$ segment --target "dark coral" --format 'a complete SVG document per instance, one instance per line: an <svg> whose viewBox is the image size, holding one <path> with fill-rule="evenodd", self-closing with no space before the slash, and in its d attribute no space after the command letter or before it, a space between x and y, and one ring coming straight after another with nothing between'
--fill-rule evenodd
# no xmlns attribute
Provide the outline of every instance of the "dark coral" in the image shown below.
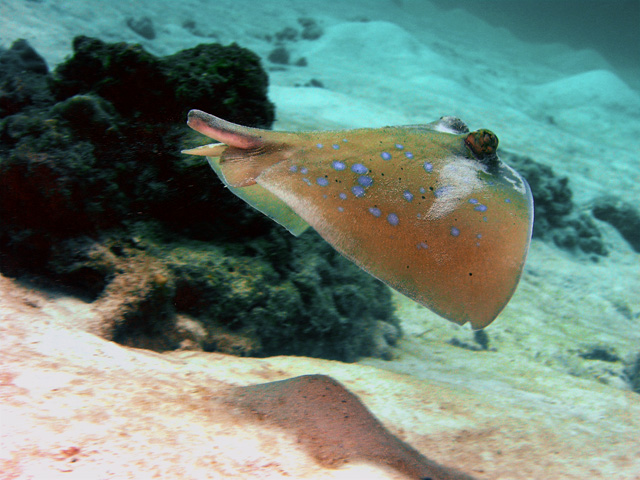
<svg viewBox="0 0 640 480"><path fill-rule="evenodd" d="M595 217L612 225L636 252L640 252L640 211L632 205L618 198L610 196L604 196L593 201L592 206L592 212Z"/></svg>
<svg viewBox="0 0 640 480"><path fill-rule="evenodd" d="M268 78L261 66L259 57L254 53L233 43L227 47L212 42L185 50L164 58L163 63L165 71L173 90L173 94L179 103L190 108L196 106L201 110L213 112L218 116L234 122L249 126L266 128L270 127L275 118L275 107L267 100ZM184 121L183 115L179 121Z"/></svg>
<svg viewBox="0 0 640 480"><path fill-rule="evenodd" d="M203 44L160 59L145 51L141 46L124 43L107 44L97 39L80 36L73 41L74 56L55 69L52 87L59 101L75 95L92 92L113 104L118 112L129 119L143 122L164 124L183 123L187 111L195 106L206 111L212 111L232 121L258 127L267 127L273 122L275 113L274 106L267 100L268 77L261 67L259 57L254 53L235 44L226 47L218 44Z"/></svg>
<svg viewBox="0 0 640 480"><path fill-rule="evenodd" d="M589 360L598 360L606 362L619 362L620 358L617 354L613 348L606 345L593 345L578 353L579 357Z"/></svg>
<svg viewBox="0 0 640 480"><path fill-rule="evenodd" d="M51 97L46 85L48 66L42 57L24 40L16 40L8 50L0 49L0 118L17 112L24 108L32 105L41 106L51 102Z"/></svg>
<svg viewBox="0 0 640 480"><path fill-rule="evenodd" d="M629 385L632 390L636 393L640 394L640 353L639 351L627 365L625 369L625 375Z"/></svg>
<svg viewBox="0 0 640 480"><path fill-rule="evenodd" d="M489 337L485 330L481 329L473 332L473 339L475 343L471 343L460 339L455 337L451 338L448 343L456 347L463 348L468 350L477 351L496 351L496 349L492 347L489 347Z"/></svg>
<svg viewBox="0 0 640 480"><path fill-rule="evenodd" d="M281 43L289 41L298 41L298 31L294 28L290 27L286 27L279 31L275 34L275 38L276 42Z"/></svg>
<svg viewBox="0 0 640 480"><path fill-rule="evenodd" d="M133 31L144 38L151 40L156 39L156 33L155 28L153 22L150 18L145 16L137 19L133 18L126 18L126 25Z"/></svg>
<svg viewBox="0 0 640 480"><path fill-rule="evenodd" d="M578 212L573 200L573 194L569 185L569 178L556 175L553 169L530 158L507 152L501 152L504 160L518 170L528 182L531 188L534 200L534 218L533 237L552 241L562 248L572 251L578 251L589 255L595 260L599 256L606 256L608 252L601 232L591 216L587 212Z"/></svg>
<svg viewBox="0 0 640 480"><path fill-rule="evenodd" d="M313 232L308 232L296 239L276 226L264 237L249 238L242 242L203 242L176 236L149 222L139 222L131 230L97 240L87 237L78 237L65 240L54 246L48 265L58 280L89 296L103 320L93 332L131 346L164 350L185 348L255 356L293 354L351 361L364 354L391 358L391 348L400 334L387 288L339 255Z"/></svg>
<svg viewBox="0 0 640 480"><path fill-rule="evenodd" d="M362 273L357 267L344 259L314 233L309 232L296 239L274 230L267 237L253 239L240 246L218 246L191 244L188 249L182 245L169 248L163 257L177 279L174 304L179 311L205 319L209 331L245 332L259 340L254 345L253 355L300 354L352 361L361 355L370 354L376 337L376 320L395 323L391 304L385 286ZM205 348L218 350L215 340ZM218 302L218 298L226 298L225 302Z"/></svg>
<svg viewBox="0 0 640 480"><path fill-rule="evenodd" d="M158 59L137 45L109 44L83 36L74 40L74 55L50 74L26 42L18 42L10 55L0 56L8 66L3 86L22 82L41 86L25 97L5 89L8 108L0 126L0 272L13 276L34 275L87 297L101 320L90 329L97 334L129 345L157 349L194 348L246 355L299 354L346 360L372 354L390 358L390 346L399 335L388 289L334 252L312 231L297 239L229 193L201 159L180 155L180 150L203 141L184 125L186 112L195 106L248 125L270 126L275 112L266 95L268 79L254 54L238 46L203 45Z"/></svg>
<svg viewBox="0 0 640 480"><path fill-rule="evenodd" d="M315 40L321 37L324 33L323 29L314 19L307 17L298 18L299 25L303 28L300 33L296 28L290 27L286 27L281 30L276 32L274 36L276 43L280 44L298 41L299 37L306 40Z"/></svg>
<svg viewBox="0 0 640 480"><path fill-rule="evenodd" d="M170 61L156 59L138 46L123 44L107 44L95 39L79 37L74 41L75 55L56 69L55 76L50 82L59 102L54 105L51 97L48 105L21 111L6 118L0 126L2 160L0 174L5 188L0 199L0 215L3 219L3 230L20 231L19 249L30 243L24 237L64 238L121 226L131 220L153 217L176 229L187 230L202 237L265 232L267 222L248 209L239 209L240 202L228 195L203 162L196 163L178 153L185 135L184 119L189 107L205 103L212 111L238 109L237 119L253 111L261 123L273 121L273 106L266 98L266 74L262 74L262 85L249 96L239 87L226 87L217 91L211 85L216 83L211 77L201 76L199 89L195 76L185 81L181 73L194 58L203 54L200 47L172 56ZM250 72L260 67L256 56L247 50L243 60L240 47L231 45L225 57L225 48L218 45L208 50L219 54L206 59L208 64L233 64L231 79L239 75L243 67ZM192 84L192 89L182 87L178 96L175 92L181 81ZM13 234L4 242L15 243ZM226 83L220 73L217 83ZM167 72L172 63L177 71ZM23 75L16 69L18 79ZM258 83L260 75L252 81Z"/></svg>
<svg viewBox="0 0 640 480"><path fill-rule="evenodd" d="M273 63L284 65L288 65L290 61L290 55L288 50L284 47L279 46L272 50L268 56L269 61Z"/></svg>
<svg viewBox="0 0 640 480"><path fill-rule="evenodd" d="M128 119L149 122L167 122L170 117L178 116L179 112L172 85L167 80L161 60L147 52L139 45L123 43L109 44L94 38L79 36L73 40L73 56L56 68L51 83L51 88L59 102L75 95L92 93L111 103L120 114Z"/></svg>
<svg viewBox="0 0 640 480"><path fill-rule="evenodd" d="M324 34L324 30L322 28L313 18L306 17L298 18L298 22L303 28L301 35L302 38L308 40L315 40L319 38Z"/></svg>

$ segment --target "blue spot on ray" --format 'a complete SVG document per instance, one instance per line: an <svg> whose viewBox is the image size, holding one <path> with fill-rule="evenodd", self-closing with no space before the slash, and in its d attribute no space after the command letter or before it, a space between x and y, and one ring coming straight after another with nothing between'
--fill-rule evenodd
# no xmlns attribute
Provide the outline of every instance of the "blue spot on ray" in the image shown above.
<svg viewBox="0 0 640 480"><path fill-rule="evenodd" d="M308 169L306 167L302 167L300 170L300 171L302 174L306 174L308 173Z"/></svg>
<svg viewBox="0 0 640 480"><path fill-rule="evenodd" d="M335 160L332 163L332 167L337 171L341 171L346 169L346 165L343 162Z"/></svg>
<svg viewBox="0 0 640 480"><path fill-rule="evenodd" d="M406 152L405 153L405 157L409 159L413 159L414 157L413 153L408 151Z"/></svg>
<svg viewBox="0 0 640 480"><path fill-rule="evenodd" d="M380 155L382 159L387 161L391 159L392 157L390 153L386 152L382 152Z"/></svg>
<svg viewBox="0 0 640 480"><path fill-rule="evenodd" d="M288 169L292 172L297 172L298 168L295 164Z"/></svg>
<svg viewBox="0 0 640 480"><path fill-rule="evenodd" d="M471 204L477 204L480 202L477 199L473 198L472 198L467 201Z"/></svg>
<svg viewBox="0 0 640 480"><path fill-rule="evenodd" d="M323 148L323 144L319 143L315 146L320 149Z"/></svg>
<svg viewBox="0 0 640 480"><path fill-rule="evenodd" d="M366 187L368 187L372 185L373 183L373 179L370 177L366 176L362 176L358 178L358 183L363 186Z"/></svg>
<svg viewBox="0 0 640 480"><path fill-rule="evenodd" d="M411 202L413 200L414 196L410 191L406 190L403 193L403 197L409 202Z"/></svg>
<svg viewBox="0 0 640 480"><path fill-rule="evenodd" d="M329 183L328 179L327 179L323 177L318 177L316 181L318 185L323 186L327 186Z"/></svg>
<svg viewBox="0 0 640 480"><path fill-rule="evenodd" d="M423 165L424 168L427 173L431 173L433 170L433 165L430 163L425 161Z"/></svg>
<svg viewBox="0 0 640 480"><path fill-rule="evenodd" d="M390 225L394 226L398 225L399 221L399 220L398 216L394 213L390 213L387 217L387 221Z"/></svg>
<svg viewBox="0 0 640 480"><path fill-rule="evenodd" d="M353 187L352 188L352 192L356 197L360 197L364 196L365 192L365 190L362 186L358 185Z"/></svg>
<svg viewBox="0 0 640 480"><path fill-rule="evenodd" d="M355 163L351 168L351 170L355 173L360 174L364 174L368 173L369 170L364 165L360 163Z"/></svg>
<svg viewBox="0 0 640 480"><path fill-rule="evenodd" d="M336 150L340 148L341 147L337 144L333 144L332 147L332 148Z"/></svg>
<svg viewBox="0 0 640 480"><path fill-rule="evenodd" d="M345 193L340 193L339 196L340 199L345 200L347 199L347 194Z"/></svg>
<svg viewBox="0 0 640 480"><path fill-rule="evenodd" d="M451 228L450 232L452 236L457 237L460 235L460 231L459 229L455 227L451 227Z"/></svg>
<svg viewBox="0 0 640 480"><path fill-rule="evenodd" d="M511 199L508 198L506 199L505 200L506 203L511 203Z"/></svg>
<svg viewBox="0 0 640 480"><path fill-rule="evenodd" d="M368 209L371 214L376 217L380 217L381 215L381 211L380 209L375 207L372 207Z"/></svg>
<svg viewBox="0 0 640 480"><path fill-rule="evenodd" d="M480 204L474 207L475 212L476 211L484 212L487 211L488 207L485 205Z"/></svg>
<svg viewBox="0 0 640 480"><path fill-rule="evenodd" d="M404 148L405 147L401 144L396 143L395 146L396 149L403 150Z"/></svg>
<svg viewBox="0 0 640 480"><path fill-rule="evenodd" d="M343 212L344 210L345 209L341 206L337 207L337 209L339 212Z"/></svg>

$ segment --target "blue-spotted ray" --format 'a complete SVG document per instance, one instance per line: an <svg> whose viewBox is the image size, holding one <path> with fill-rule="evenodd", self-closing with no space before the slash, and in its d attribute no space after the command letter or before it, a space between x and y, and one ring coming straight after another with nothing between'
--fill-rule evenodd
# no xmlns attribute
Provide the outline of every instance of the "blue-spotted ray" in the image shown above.
<svg viewBox="0 0 640 480"><path fill-rule="evenodd" d="M211 165L222 180L234 193L297 235L310 225L337 250L366 271L447 319L459 324L470 322L474 328L483 328L494 320L512 296L520 278L530 243L533 218L532 196L526 181L514 170L499 160L496 152L498 138L488 130L469 131L463 122L453 117L444 117L433 124L322 132L275 132L236 125L198 110L189 112L188 126L219 142L183 152L207 156Z"/></svg>

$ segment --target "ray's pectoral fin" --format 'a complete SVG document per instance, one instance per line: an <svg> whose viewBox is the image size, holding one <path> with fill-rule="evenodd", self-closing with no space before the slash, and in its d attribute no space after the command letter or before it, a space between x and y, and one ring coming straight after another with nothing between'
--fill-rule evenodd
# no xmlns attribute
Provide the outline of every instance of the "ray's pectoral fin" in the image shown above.
<svg viewBox="0 0 640 480"><path fill-rule="evenodd" d="M190 110L187 124L196 131L222 143L215 143L183 151L187 154L206 156L211 167L226 186L237 196L297 236L310 226L282 200L255 182L255 178L265 169L281 161L282 157L279 153L287 148L282 141L286 135L259 129L247 127L235 124L198 110Z"/></svg>

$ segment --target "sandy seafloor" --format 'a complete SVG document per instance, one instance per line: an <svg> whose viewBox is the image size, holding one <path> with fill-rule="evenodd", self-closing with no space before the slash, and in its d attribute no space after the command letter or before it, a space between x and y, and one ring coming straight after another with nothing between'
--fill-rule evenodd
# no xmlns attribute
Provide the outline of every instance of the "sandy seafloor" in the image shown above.
<svg viewBox="0 0 640 480"><path fill-rule="evenodd" d="M325 1L186 0L78 1L61 0L27 1L3 1L0 5L0 44L7 48L15 38L26 38L53 67L69 54L72 37L81 33L105 40L137 42L156 55L164 55L205 42L238 43L259 53L270 75L270 97L277 107L276 129L328 129L426 123L448 114L461 117L472 129L489 128L500 137L501 148L529 156L553 168L557 174L568 176L579 209L601 194L613 194L637 206L640 195L640 95L624 83L598 53L588 50L577 51L564 45L523 43L504 29L495 28L462 11L443 12L422 1L329 0ZM399 295L395 296L405 335L392 361L363 359L360 363L479 391L495 389L509 395L505 372L535 370L560 380L579 376L601 394L603 383L613 390L628 388L623 379L622 364L586 360L577 355L594 346L607 346L625 360L640 352L640 258L611 226L601 223L611 253L597 262L563 251L550 244L534 240L520 286L507 308L487 330L493 352L473 353L447 343L452 337L472 343L472 331L449 323ZM266 60L274 45L265 39L288 26L299 28L298 17L313 17L325 30L319 39L287 42L293 61L305 56L308 66L278 66ZM124 26L126 17L151 17L158 37L146 40ZM299 87L313 79L321 81L325 88ZM635 478L632 470L640 464L631 465L620 478ZM196 30L189 31L181 25L188 20L196 21ZM580 398L572 405L579 410Z"/></svg>

